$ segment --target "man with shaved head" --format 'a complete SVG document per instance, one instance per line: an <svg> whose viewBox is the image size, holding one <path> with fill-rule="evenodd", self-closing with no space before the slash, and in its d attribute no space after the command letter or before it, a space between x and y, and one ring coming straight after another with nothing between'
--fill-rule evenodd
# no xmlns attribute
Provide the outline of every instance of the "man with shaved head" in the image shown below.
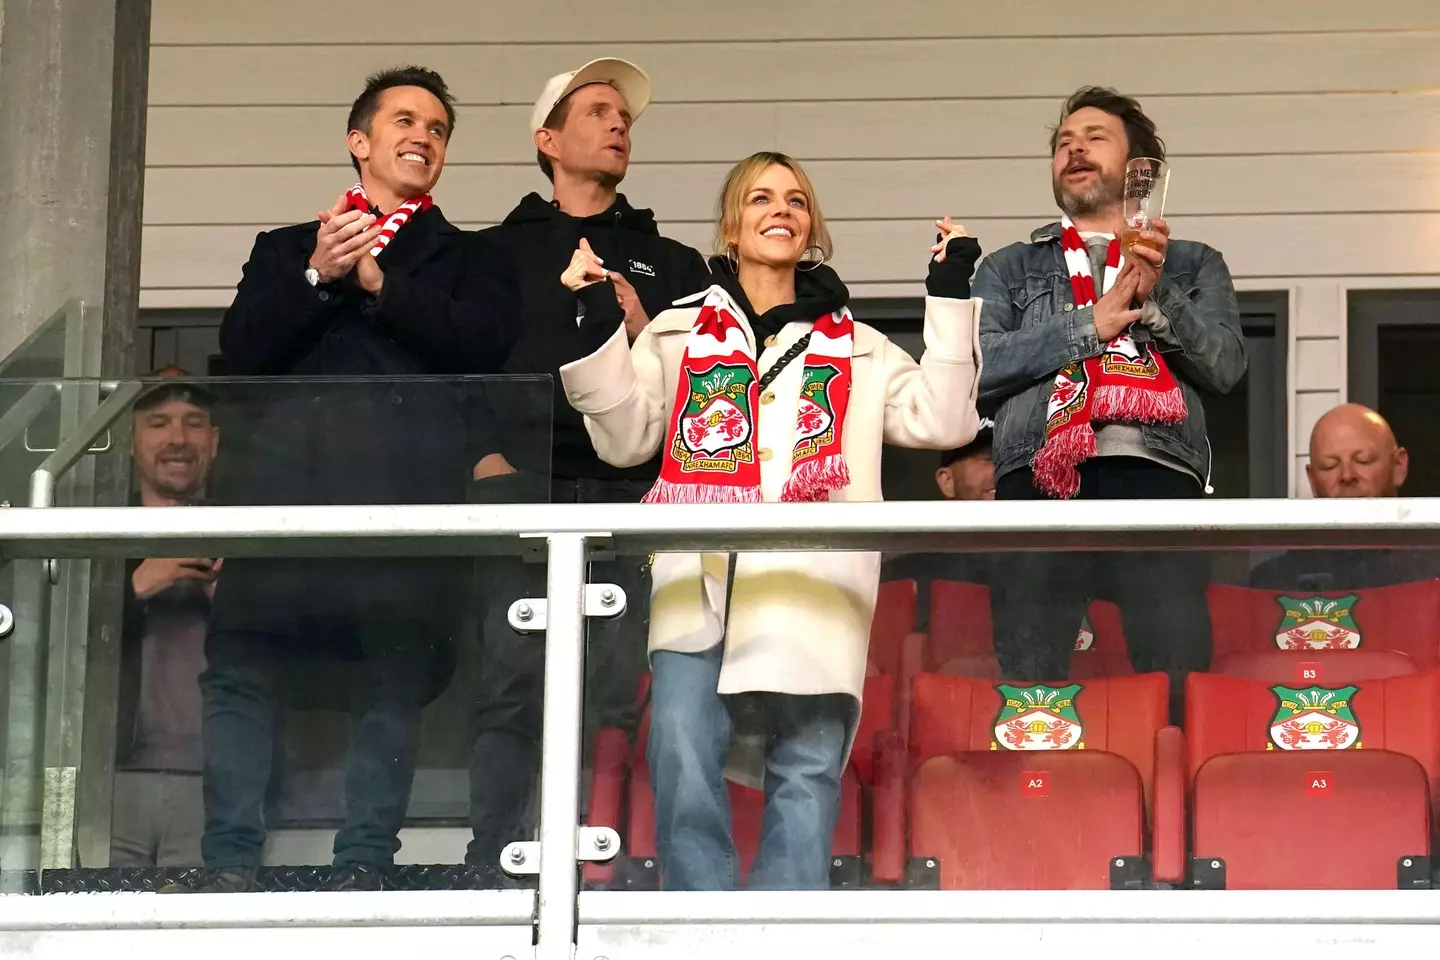
<svg viewBox="0 0 1440 960"><path fill-rule="evenodd" d="M1399 445L1389 425L1380 414L1360 404L1346 403L1329 410L1316 423L1311 433L1306 474L1315 498L1352 498L1397 497L1408 475L1408 452ZM1250 585L1265 589L1349 590L1375 587L1430 578L1440 574L1440 556L1434 550L1349 550L1292 550L1257 566L1250 574Z"/></svg>
<svg viewBox="0 0 1440 960"><path fill-rule="evenodd" d="M1408 454L1398 443L1388 423L1376 412L1359 404L1347 403L1331 409L1318 420L1312 431L1306 473L1314 496L1318 498L1347 497L1396 497L1408 471Z"/></svg>

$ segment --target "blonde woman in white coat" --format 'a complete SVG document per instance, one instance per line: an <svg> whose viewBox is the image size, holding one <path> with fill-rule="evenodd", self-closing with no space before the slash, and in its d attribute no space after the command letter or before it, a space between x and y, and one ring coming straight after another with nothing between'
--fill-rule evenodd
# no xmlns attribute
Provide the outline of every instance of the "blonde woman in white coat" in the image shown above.
<svg viewBox="0 0 1440 960"><path fill-rule="evenodd" d="M583 242L561 280L581 296L581 332L596 350L560 370L568 398L582 415L600 458L618 466L641 464L662 451L662 473L647 502L880 500L881 444L940 449L962 446L977 433L978 306L968 289L980 246L946 218L933 253L924 327L925 355L919 363L877 331L849 318L846 287L827 265L832 244L808 178L798 163L782 154L762 153L743 160L728 175L720 201L712 287L644 324L618 298L607 269ZM663 888L670 890L732 889L740 884L725 774L762 786L766 799L760 850L747 884L754 889L825 889L841 779L858 715L879 576L877 553L718 553L699 555L663 554L655 557L649 646L653 678L648 753L656 804L656 834Z"/></svg>

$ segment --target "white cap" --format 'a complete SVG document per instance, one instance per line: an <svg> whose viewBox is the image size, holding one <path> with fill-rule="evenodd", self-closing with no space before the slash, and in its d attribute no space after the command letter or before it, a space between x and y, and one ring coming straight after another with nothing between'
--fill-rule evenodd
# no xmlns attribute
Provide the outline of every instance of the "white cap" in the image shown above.
<svg viewBox="0 0 1440 960"><path fill-rule="evenodd" d="M639 118L650 102L651 94L651 82L647 74L637 66L625 60L614 58L600 58L587 63L576 71L559 74L548 80L534 106L531 118L532 133L540 130L556 105L574 90L591 83L605 83L616 89L624 98L630 111L632 123Z"/></svg>

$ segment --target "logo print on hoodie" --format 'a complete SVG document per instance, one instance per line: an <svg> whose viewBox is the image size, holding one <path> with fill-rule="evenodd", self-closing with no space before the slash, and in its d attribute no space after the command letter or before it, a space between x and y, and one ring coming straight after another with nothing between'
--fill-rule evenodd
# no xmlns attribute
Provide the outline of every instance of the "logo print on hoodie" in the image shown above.
<svg viewBox="0 0 1440 960"><path fill-rule="evenodd" d="M629 261L630 267L630 272L641 274L654 278L656 275L654 268L650 265L633 259Z"/></svg>

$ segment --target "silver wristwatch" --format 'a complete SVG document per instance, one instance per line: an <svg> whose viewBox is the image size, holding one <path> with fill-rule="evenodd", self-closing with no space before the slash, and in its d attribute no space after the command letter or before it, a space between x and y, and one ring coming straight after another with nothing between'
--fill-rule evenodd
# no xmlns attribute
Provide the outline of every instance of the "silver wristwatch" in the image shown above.
<svg viewBox="0 0 1440 960"><path fill-rule="evenodd" d="M318 287L320 279L318 270L312 267L308 267L304 272L304 276L307 282L313 287Z"/></svg>

